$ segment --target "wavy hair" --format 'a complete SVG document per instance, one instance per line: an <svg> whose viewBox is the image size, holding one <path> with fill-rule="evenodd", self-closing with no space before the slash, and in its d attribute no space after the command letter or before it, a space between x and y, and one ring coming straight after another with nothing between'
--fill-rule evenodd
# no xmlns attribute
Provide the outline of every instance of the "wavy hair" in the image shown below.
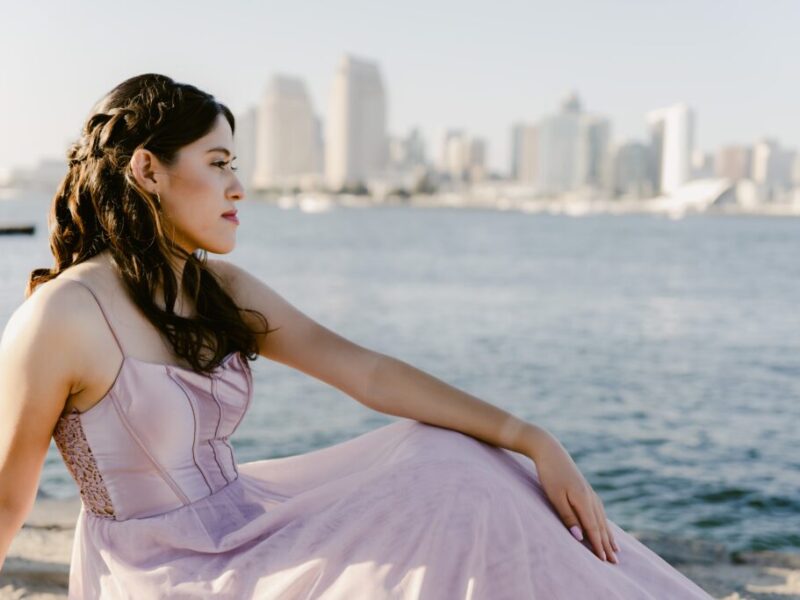
<svg viewBox="0 0 800 600"><path fill-rule="evenodd" d="M194 370L209 373L222 363L224 357L235 351L252 361L258 356L257 334L271 332L266 317L253 309L240 309L208 266L206 250L189 253L164 234L167 227L157 198L138 185L129 166L135 149L146 148L167 166L174 164L180 149L210 132L221 113L235 131L235 121L231 111L212 96L191 85L176 82L162 74L143 74L123 81L102 98L93 108L83 127L81 136L67 151L69 167L53 198L48 218L50 248L55 260L54 268L38 268L31 272L25 293L27 298L41 284L55 278L70 266L81 263L107 249L116 263L130 297L146 316L168 339L176 355L185 359ZM172 257L185 260L181 284L196 308L197 316L189 319L173 312L179 286L171 262ZM242 312L253 312L265 329L256 333L244 320ZM162 310L154 301L155 291L161 284L166 308ZM204 349L211 350L212 358L202 363L200 356Z"/></svg>

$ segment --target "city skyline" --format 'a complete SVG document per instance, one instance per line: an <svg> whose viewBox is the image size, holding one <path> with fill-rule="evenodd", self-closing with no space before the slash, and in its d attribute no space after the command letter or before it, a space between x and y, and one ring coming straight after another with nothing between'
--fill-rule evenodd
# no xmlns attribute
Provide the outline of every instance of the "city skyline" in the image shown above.
<svg viewBox="0 0 800 600"><path fill-rule="evenodd" d="M32 167L41 159L62 157L67 143L76 137L91 104L121 80L139 72L157 71L208 90L240 116L259 102L271 76L284 73L305 80L313 112L326 121L337 59L346 53L374 59L386 80L388 133L402 135L419 126L432 150L439 133L451 129L464 129L486 141L490 169L505 173L509 171L512 124L543 118L568 91L577 91L591 112L603 115L613 124L612 137L616 143L647 140L646 113L659 107L687 101L698 117L696 147L709 153L729 144L754 144L767 136L787 147L800 147L800 127L795 116L798 84L789 74L798 42L790 37L792 17L800 17L800 5L777 2L766 9L743 3L722 7L675 2L667 13L624 2L568 3L573 10L545 6L467 7L460 14L446 1L424 10L413 2L403 11L390 7L360 7L359 27L347 20L348 8L315 7L312 19L301 20L300 9L286 7L277 12L241 4L237 11L210 16L211 3L162 6L144 1L141 11L117 14L104 8L103 26L113 31L124 21L130 29L121 32L107 64L92 64L97 26L90 27L80 18L100 3L80 2L69 7L12 7L0 39L2 90L0 98L0 169ZM149 37L174 41L165 47L141 42L143 30ZM450 15L448 27L437 26L422 17ZM180 16L193 36L169 28ZM258 15L265 16L261 41L253 34ZM147 20L158 7L159 19ZM658 15L659 29L650 23Z"/></svg>

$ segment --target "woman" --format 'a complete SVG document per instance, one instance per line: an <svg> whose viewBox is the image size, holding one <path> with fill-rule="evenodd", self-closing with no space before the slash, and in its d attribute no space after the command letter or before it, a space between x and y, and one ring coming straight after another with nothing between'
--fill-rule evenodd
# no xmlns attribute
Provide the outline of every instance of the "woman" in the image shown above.
<svg viewBox="0 0 800 600"><path fill-rule="evenodd" d="M228 261L207 259L206 251L222 255L234 249L237 228L236 207L245 194L232 166L234 119L229 110L204 91L149 73L126 80L98 103L69 154L69 171L52 201L50 242L56 265L32 272L25 302L16 310L3 333L0 354L0 562L31 507L49 440L53 437L82 495L70 571L69 598L490 598L494 600L532 598L710 598L701 589L605 517L603 505L561 444L543 428L520 420L397 359L356 345L308 318L260 280ZM371 409L404 418L337 445L298 456L236 464L229 440L253 399L250 361L260 355L287 364L340 389Z"/></svg>

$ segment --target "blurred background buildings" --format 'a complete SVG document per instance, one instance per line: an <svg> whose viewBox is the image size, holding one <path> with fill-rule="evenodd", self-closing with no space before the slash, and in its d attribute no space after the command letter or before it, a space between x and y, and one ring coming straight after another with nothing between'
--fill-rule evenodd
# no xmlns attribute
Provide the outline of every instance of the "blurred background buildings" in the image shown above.
<svg viewBox="0 0 800 600"><path fill-rule="evenodd" d="M379 201L391 196L408 197L437 194L481 194L491 187L493 198L510 195L531 200L638 201L658 199L689 203L700 209L716 204L729 204L751 209L771 205L789 205L800 209L800 153L784 146L776 139L766 138L739 145L726 145L709 154L696 148L697 114L686 101L654 109L642 115L646 139L616 139L610 117L587 110L578 92L569 91L551 113L531 116L530 120L509 123L510 162L506 171L489 169L489 141L460 123L443 129L430 141L417 126L400 135L388 131L389 93L378 61L344 53L333 72L326 115L313 105L304 77L296 74L274 74L264 85L262 96L238 116L236 133L239 175L249 192L262 197L299 193L356 194ZM64 160L45 160L33 169L16 169L0 174L0 189L34 188L43 191L55 189L66 168Z"/></svg>

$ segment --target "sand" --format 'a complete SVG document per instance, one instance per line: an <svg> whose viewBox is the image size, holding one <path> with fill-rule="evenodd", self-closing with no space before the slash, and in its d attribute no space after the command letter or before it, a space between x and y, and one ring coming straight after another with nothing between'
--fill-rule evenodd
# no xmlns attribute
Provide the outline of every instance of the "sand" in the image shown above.
<svg viewBox="0 0 800 600"><path fill-rule="evenodd" d="M747 553L730 553L721 545L704 541L671 537L652 532L635 532L630 533L719 600L800 600L800 553L757 552ZM76 517L81 506L78 498L71 500L39 499L35 504L23 527L13 541L0 578L0 600L23 599L49 600L66 599L71 548Z"/></svg>

